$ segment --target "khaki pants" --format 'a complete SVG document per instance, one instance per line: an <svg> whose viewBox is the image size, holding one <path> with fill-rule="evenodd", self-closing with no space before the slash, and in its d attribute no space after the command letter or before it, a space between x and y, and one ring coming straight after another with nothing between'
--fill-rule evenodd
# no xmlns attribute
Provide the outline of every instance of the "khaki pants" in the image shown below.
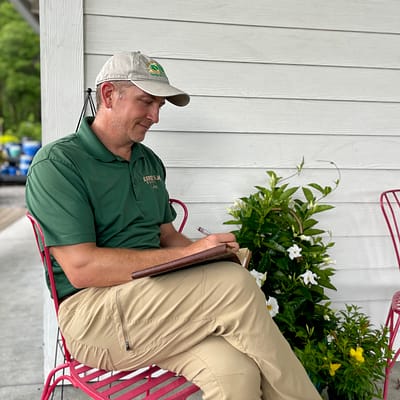
<svg viewBox="0 0 400 400"><path fill-rule="evenodd" d="M62 303L59 312L59 323L70 351L76 359L91 366L113 370L129 370L154 363L165 369L177 372L196 384L203 390L204 399L271 400L314 400L321 399L304 370L268 313L264 296L247 270L231 262L219 262L151 278L144 278L111 288L89 288L79 292Z"/></svg>

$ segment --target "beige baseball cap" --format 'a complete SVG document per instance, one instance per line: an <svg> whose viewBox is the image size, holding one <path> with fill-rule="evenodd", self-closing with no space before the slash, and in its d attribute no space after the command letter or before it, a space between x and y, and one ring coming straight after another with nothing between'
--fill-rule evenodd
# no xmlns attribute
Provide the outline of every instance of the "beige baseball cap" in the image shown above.
<svg viewBox="0 0 400 400"><path fill-rule="evenodd" d="M170 102L178 106L185 106L189 103L190 99L188 94L175 87L171 86L163 68L158 62L138 51L136 52L123 52L113 55L103 66L96 78L96 87L100 84L107 81L125 80L130 81L145 92L157 97L164 97Z"/></svg>

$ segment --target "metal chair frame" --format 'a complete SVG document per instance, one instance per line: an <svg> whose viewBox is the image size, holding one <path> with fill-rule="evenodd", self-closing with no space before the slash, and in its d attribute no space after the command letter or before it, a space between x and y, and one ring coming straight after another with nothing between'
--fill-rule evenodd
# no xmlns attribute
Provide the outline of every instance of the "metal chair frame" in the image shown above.
<svg viewBox="0 0 400 400"><path fill-rule="evenodd" d="M400 268L400 189L392 189L381 192L380 199L380 205L392 242L394 249L398 267ZM400 289L392 295L391 303L385 324L389 331L389 346L392 355L388 358L385 370L385 379L384 384L383 399L387 400L389 380L390 374L393 367L400 354L400 348L394 352L393 349L394 345L400 326Z"/></svg>
<svg viewBox="0 0 400 400"><path fill-rule="evenodd" d="M47 400L54 395L54 391L58 384L68 380L76 388L86 393L93 399L102 400L106 399L123 400L144 399L151 400L161 399L166 400L183 400L192 394L201 391L198 387L187 380L182 376L177 376L174 372L162 370L154 364L143 369L129 371L107 371L89 367L73 359L66 346L64 338L59 329L59 337L61 337L61 344L58 340L56 349L60 346L64 357L64 362L54 367L49 373L45 382L41 400ZM59 303L49 249L46 245L44 235L41 227L37 220L28 212L27 216L31 223L42 262L48 273L51 293L56 314L58 316ZM183 212L182 219L178 229L181 233L188 217L188 210L184 203L176 199L170 199L171 203L181 205ZM54 362L57 363L57 352ZM63 386L60 394L63 395Z"/></svg>

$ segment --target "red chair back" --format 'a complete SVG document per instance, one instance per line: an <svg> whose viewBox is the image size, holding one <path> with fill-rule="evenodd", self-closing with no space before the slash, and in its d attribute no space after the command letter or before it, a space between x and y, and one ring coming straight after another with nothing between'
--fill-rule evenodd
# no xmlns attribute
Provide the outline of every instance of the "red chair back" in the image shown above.
<svg viewBox="0 0 400 400"><path fill-rule="evenodd" d="M400 267L400 189L390 189L392 190L387 190L381 193L380 198L380 204L391 238L394 248L399 269Z"/></svg>
<svg viewBox="0 0 400 400"><path fill-rule="evenodd" d="M59 300L57 294L56 285L53 270L51 258L49 249L46 245L43 231L40 225L36 219L28 212L27 216L30 221L32 225L39 253L44 267L46 272L47 272L50 284L50 289L53 302L55 309L56 315L58 315L59 305ZM64 356L67 361L71 361L71 357L65 343L64 337L61 335Z"/></svg>

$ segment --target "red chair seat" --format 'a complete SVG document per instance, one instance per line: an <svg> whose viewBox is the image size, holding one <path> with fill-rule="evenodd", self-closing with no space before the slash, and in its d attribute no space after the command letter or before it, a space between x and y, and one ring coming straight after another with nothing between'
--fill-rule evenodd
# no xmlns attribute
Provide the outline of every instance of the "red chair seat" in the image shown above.
<svg viewBox="0 0 400 400"><path fill-rule="evenodd" d="M162 398L164 400L182 400L199 391L199 388L189 382L183 376L177 376L173 372L163 370L154 365L146 368L134 371L113 372L91 368L74 360L72 360L58 366L51 371L48 376L45 385L45 389L43 393L42 400L47 400L50 396L59 382L66 380L70 381L74 387L84 392L94 399L130 400L138 398L143 399L154 400ZM61 375L57 374L61 371Z"/></svg>

